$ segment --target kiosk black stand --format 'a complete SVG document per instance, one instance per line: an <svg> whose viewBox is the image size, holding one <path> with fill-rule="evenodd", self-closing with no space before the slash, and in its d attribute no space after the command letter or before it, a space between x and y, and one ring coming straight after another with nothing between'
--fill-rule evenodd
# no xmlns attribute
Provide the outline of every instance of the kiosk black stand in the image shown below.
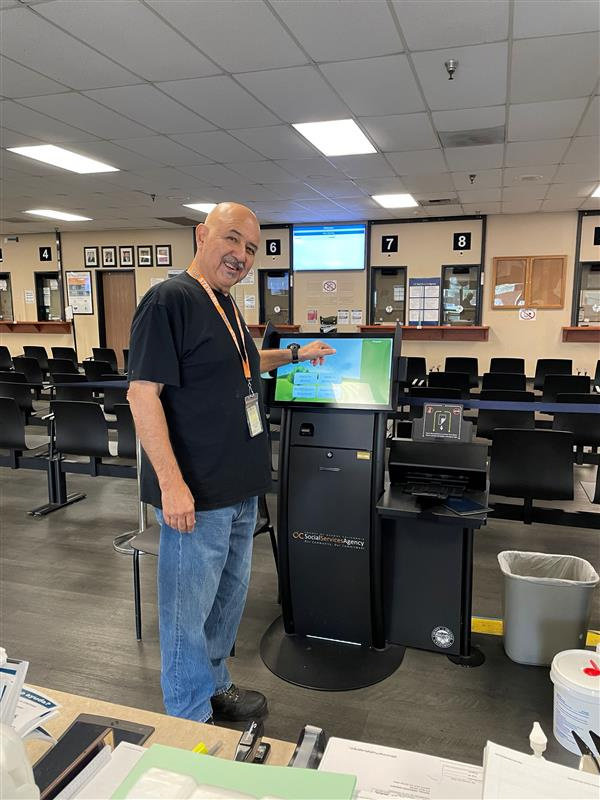
<svg viewBox="0 0 600 800"><path fill-rule="evenodd" d="M338 352L320 369L301 364L280 369L269 403L285 403L280 435L278 530L282 615L268 628L261 642L261 657L268 668L286 681L309 688L333 691L364 687L384 679L395 671L403 659L404 647L386 646L383 628L380 530L375 505L383 490L386 413L394 404L395 368L400 347L400 337L349 334L326 339ZM315 337L295 335L294 342ZM289 341L282 338L280 346L285 347Z"/></svg>

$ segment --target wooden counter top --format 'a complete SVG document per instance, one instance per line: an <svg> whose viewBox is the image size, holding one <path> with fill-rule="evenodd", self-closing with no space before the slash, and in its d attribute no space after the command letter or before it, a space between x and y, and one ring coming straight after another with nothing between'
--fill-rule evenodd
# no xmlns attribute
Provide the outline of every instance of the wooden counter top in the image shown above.
<svg viewBox="0 0 600 800"><path fill-rule="evenodd" d="M562 342L576 342L595 343L600 342L600 326L580 326L576 327L568 326L562 328Z"/></svg>
<svg viewBox="0 0 600 800"><path fill-rule="evenodd" d="M26 334L31 333L54 334L70 334L72 329L72 323L67 321L4 321L0 320L0 333L9 333Z"/></svg>
<svg viewBox="0 0 600 800"><path fill-rule="evenodd" d="M416 326L402 326L402 338L406 341L418 340L423 341L488 341L489 331L489 326L424 326L420 328ZM359 327L360 332L394 331L394 326L386 325L364 325Z"/></svg>

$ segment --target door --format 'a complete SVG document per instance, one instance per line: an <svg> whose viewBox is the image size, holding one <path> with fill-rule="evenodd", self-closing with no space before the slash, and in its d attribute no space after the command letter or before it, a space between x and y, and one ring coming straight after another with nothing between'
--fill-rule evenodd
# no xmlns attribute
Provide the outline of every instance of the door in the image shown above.
<svg viewBox="0 0 600 800"><path fill-rule="evenodd" d="M0 320L9 321L13 321L13 312L10 273L0 273Z"/></svg>
<svg viewBox="0 0 600 800"><path fill-rule="evenodd" d="M371 273L372 282L371 303L371 324L381 323L386 324L394 324L398 322L403 326L405 318L406 267L397 268L375 267Z"/></svg>
<svg viewBox="0 0 600 800"><path fill-rule="evenodd" d="M260 323L266 323L270 322L274 325L283 324L290 324L290 299L289 270L259 270L260 303L259 316Z"/></svg>
<svg viewBox="0 0 600 800"><path fill-rule="evenodd" d="M63 319L60 280L59 272L37 272L34 274L37 310L37 317L38 321L58 321Z"/></svg>
<svg viewBox="0 0 600 800"><path fill-rule="evenodd" d="M477 325L480 293L480 265L468 265L463 266L442 266L442 325Z"/></svg>
<svg viewBox="0 0 600 800"><path fill-rule="evenodd" d="M97 288L99 311L99 330L100 346L114 349L116 354L119 367L123 368L123 349L129 347L131 321L137 305L136 296L134 270L120 270L116 271L108 270L97 271Z"/></svg>

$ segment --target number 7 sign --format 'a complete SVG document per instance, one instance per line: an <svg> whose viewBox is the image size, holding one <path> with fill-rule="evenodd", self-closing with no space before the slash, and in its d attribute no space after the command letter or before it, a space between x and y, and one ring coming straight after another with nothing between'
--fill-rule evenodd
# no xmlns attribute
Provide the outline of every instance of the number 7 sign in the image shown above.
<svg viewBox="0 0 600 800"><path fill-rule="evenodd" d="M394 253L398 252L398 235L385 235L381 237L381 253Z"/></svg>

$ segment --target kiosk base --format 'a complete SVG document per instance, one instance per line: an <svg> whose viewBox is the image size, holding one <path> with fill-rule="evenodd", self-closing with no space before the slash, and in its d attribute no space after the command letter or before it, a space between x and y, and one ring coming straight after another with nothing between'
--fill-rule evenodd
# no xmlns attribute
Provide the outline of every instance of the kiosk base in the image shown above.
<svg viewBox="0 0 600 800"><path fill-rule="evenodd" d="M447 657L451 662L460 666L469 667L477 667L482 665L485 661L485 655L480 649L471 645L469 654L465 655L448 655Z"/></svg>
<svg viewBox="0 0 600 800"><path fill-rule="evenodd" d="M289 683L311 689L330 691L344 691L361 688L380 682L395 672L403 660L405 648L401 646L391 645L380 651L368 647L303 636L287 635L284 630L282 618L278 617L263 635L260 646L260 655L267 668L276 675Z"/></svg>

